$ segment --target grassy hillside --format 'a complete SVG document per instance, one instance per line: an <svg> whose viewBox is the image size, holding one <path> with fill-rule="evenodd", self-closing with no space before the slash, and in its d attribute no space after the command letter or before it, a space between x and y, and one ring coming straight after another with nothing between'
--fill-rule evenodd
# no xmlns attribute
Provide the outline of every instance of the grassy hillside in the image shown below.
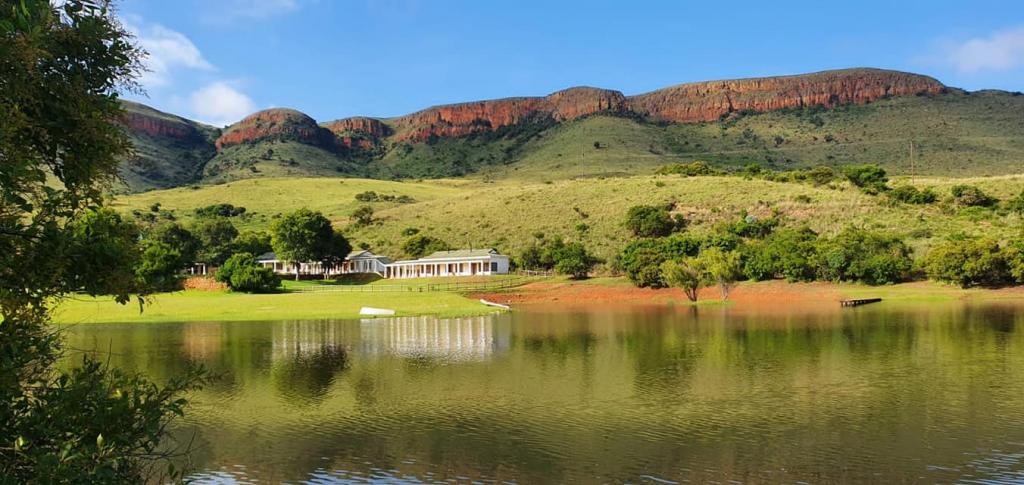
<svg viewBox="0 0 1024 485"><path fill-rule="evenodd" d="M194 218L194 209L220 203L229 203L247 208L246 217L237 219L233 222L241 228L263 229L269 226L275 215L302 207L321 211L339 225L347 223L348 215L356 208L364 204L355 199L356 194L367 191L396 196L406 195L416 200L415 204L400 204L396 202L379 202L370 204L379 210L407 209L428 201L448 199L465 192L464 186L471 185L470 181L451 181L441 180L419 183L408 183L377 180L330 178L269 178L244 180L214 185L193 186L118 197L113 201L112 206L125 212L138 211L147 212L154 204L159 203L163 211L172 215L178 220L187 223Z"/></svg>
<svg viewBox="0 0 1024 485"><path fill-rule="evenodd" d="M366 171L361 163L341 157L335 152L320 147L287 140L271 140L253 144L243 144L230 146L223 149L205 165L203 172L203 183L218 183L226 181L262 177L336 177L340 175L357 175Z"/></svg>
<svg viewBox="0 0 1024 485"><path fill-rule="evenodd" d="M925 206L890 204L886 198L865 195L843 183L833 188L726 177L634 176L630 177L565 180L548 183L441 181L400 183L360 179L287 179L253 180L206 187L151 192L117 199L115 207L144 211L156 201L182 219L191 218L192 209L221 201L244 206L255 216L238 222L242 227L259 228L268 226L275 214L304 206L323 211L342 228L349 222L347 215L361 204L354 199L355 194L367 190L396 195L409 195L417 201L409 205L390 202L369 203L375 208L378 222L366 228L346 228L346 233L355 243L364 242L387 255L401 256L402 231L411 227L459 247L494 247L515 254L534 240L534 233L543 232L546 237L561 236L580 240L602 257L610 258L632 238L622 225L627 209L633 205L675 203L675 210L690 219L692 231L706 231L718 222L735 220L744 211L764 217L778 209L788 225L806 224L822 233L833 233L850 224L904 235L914 247L922 249L955 232L1006 236L1018 233L1023 226L1018 216L987 209L959 209L944 201ZM944 198L952 184L973 183L1004 200L1024 191L1024 175L981 178L915 178L913 185L933 187ZM912 182L906 178L894 181L896 185Z"/></svg>

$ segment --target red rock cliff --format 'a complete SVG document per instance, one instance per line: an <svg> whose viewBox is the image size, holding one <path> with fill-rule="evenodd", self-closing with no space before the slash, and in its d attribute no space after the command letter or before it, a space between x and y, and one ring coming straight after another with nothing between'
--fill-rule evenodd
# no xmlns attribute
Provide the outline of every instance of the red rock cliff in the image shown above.
<svg viewBox="0 0 1024 485"><path fill-rule="evenodd" d="M340 144L349 148L371 149L377 146L383 138L391 134L391 130L385 123L378 119L366 117L351 117L324 123L322 126L334 134Z"/></svg>
<svg viewBox="0 0 1024 485"><path fill-rule="evenodd" d="M291 109L276 108L262 111L253 114L226 129L222 135L216 140L216 146L218 150L228 146L277 138L285 138L312 145L323 145L330 142L331 134L321 127L309 116Z"/></svg>
<svg viewBox="0 0 1024 485"><path fill-rule="evenodd" d="M535 115L548 115L558 121L570 120L601 111L619 109L624 105L625 97L616 91L585 87L578 87L557 92L545 97L523 97L465 103L435 107L398 118L395 122L398 140L423 141L432 136L455 137L494 130L526 120Z"/></svg>
<svg viewBox="0 0 1024 485"><path fill-rule="evenodd" d="M154 137L164 137L180 139L188 139L197 136L198 132L194 127L183 121L179 122L173 120L151 116L142 113L127 111L122 117L122 124L132 131Z"/></svg>
<svg viewBox="0 0 1024 485"><path fill-rule="evenodd" d="M780 109L815 105L829 107L845 104L862 104L890 96L914 95L920 93L937 93L944 89L943 85L933 78L909 73L871 69L851 69L802 75L703 82L679 85L627 98L626 105L629 110L650 118L683 123L713 121L732 111L752 110L761 112Z"/></svg>

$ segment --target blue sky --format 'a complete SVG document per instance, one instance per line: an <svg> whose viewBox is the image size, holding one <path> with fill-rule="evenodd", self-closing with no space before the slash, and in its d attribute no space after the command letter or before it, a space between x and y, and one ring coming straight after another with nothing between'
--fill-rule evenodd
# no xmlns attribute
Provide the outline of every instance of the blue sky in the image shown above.
<svg viewBox="0 0 1024 485"><path fill-rule="evenodd" d="M437 104L522 95L543 95L569 86L590 85L636 94L688 81L798 73L864 65L930 74L946 84L969 89L994 88L1024 91L1024 1L902 1L810 2L569 1L320 0L122 0L118 14L150 54L150 71L141 80L149 96L140 100L163 110L219 125L230 123L253 111L270 107L292 107L323 121L353 115L396 116Z"/></svg>

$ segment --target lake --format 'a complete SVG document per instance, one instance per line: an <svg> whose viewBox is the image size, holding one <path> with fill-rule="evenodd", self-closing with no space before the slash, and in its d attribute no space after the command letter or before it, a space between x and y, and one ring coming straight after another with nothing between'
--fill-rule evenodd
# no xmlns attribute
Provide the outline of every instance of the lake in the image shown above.
<svg viewBox="0 0 1024 485"><path fill-rule="evenodd" d="M586 482L861 482L894 483L917 482L1024 483L1024 303L944 303L892 304L888 302L856 308L769 308L630 306L571 308L537 307L508 314L463 319L399 318L391 320L79 325L68 328L69 347L110 352L110 364L139 371L159 380L174 376L192 363L202 363L222 377L194 397L188 417L175 423L175 437L193 446L193 478L200 483L350 482L377 481L408 483L454 481L541 483Z"/></svg>

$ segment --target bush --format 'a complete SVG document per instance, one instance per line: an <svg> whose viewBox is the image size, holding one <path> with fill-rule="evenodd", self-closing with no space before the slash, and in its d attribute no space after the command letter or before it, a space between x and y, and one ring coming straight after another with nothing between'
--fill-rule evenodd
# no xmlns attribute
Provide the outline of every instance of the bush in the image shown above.
<svg viewBox="0 0 1024 485"><path fill-rule="evenodd" d="M913 186L905 185L891 190L888 194L893 200L904 203L913 204L927 204L934 203L937 199L937 194L930 188L919 189Z"/></svg>
<svg viewBox="0 0 1024 485"><path fill-rule="evenodd" d="M374 222L374 209L369 206L361 206L352 212L351 216L354 220L356 226L368 226Z"/></svg>
<svg viewBox="0 0 1024 485"><path fill-rule="evenodd" d="M405 241L401 247L402 251L413 258L419 258L435 252L449 250L450 248L446 242L423 234L416 234Z"/></svg>
<svg viewBox="0 0 1024 485"><path fill-rule="evenodd" d="M660 167L656 170L656 174L663 175L673 174L686 176L690 177L695 176L716 175L720 175L724 172L713 168L703 161L695 161L688 164L683 163L666 165Z"/></svg>
<svg viewBox="0 0 1024 485"><path fill-rule="evenodd" d="M591 270L599 261L599 260L589 253L582 244L573 242L563 246L553 253L555 261L554 269L559 273L567 275L574 279L582 279L586 278Z"/></svg>
<svg viewBox="0 0 1024 485"><path fill-rule="evenodd" d="M951 193L956 204L965 207L992 207L998 203L999 200L987 194L979 188L974 185L956 185L951 188Z"/></svg>
<svg viewBox="0 0 1024 485"><path fill-rule="evenodd" d="M1003 258L1006 263L1010 278L1015 282L1019 284L1024 284L1024 238L1010 243L1003 251Z"/></svg>
<svg viewBox="0 0 1024 485"><path fill-rule="evenodd" d="M834 281L855 281L873 285L897 283L906 279L912 267L911 250L902 240L895 236L871 232L859 229L848 228L836 236L819 244L817 254L818 275L823 279Z"/></svg>
<svg viewBox="0 0 1024 485"><path fill-rule="evenodd" d="M237 207L228 203L220 203L194 209L194 213L199 217L233 217L240 216L246 212L246 207Z"/></svg>
<svg viewBox="0 0 1024 485"><path fill-rule="evenodd" d="M876 194L885 190L888 179L886 171L877 165L871 164L866 164L862 165L851 165L843 168L843 174L853 185L868 193Z"/></svg>
<svg viewBox="0 0 1024 485"><path fill-rule="evenodd" d="M814 280L816 274L817 234L808 228L800 229L781 229L764 240L751 243L743 247L744 273L748 278L760 281L782 277L791 282Z"/></svg>
<svg viewBox="0 0 1024 485"><path fill-rule="evenodd" d="M666 238L637 240L626 246L620 254L617 263L618 269L622 270L637 287L663 288L667 284L661 273L661 266L665 261L674 260L682 260L696 255L700 251L702 241L684 234L676 234Z"/></svg>
<svg viewBox="0 0 1024 485"><path fill-rule="evenodd" d="M660 272L667 286L681 288L684 292L689 300L693 302L697 302L698 296L697 291L701 285L702 281L699 269L694 265L691 259L679 261L672 260L666 261L660 266Z"/></svg>
<svg viewBox="0 0 1024 485"><path fill-rule="evenodd" d="M760 219L755 216L749 215L743 215L740 219L734 222L721 225L719 229L723 231L740 237L749 238L762 239L768 236L780 223L779 218L776 216Z"/></svg>
<svg viewBox="0 0 1024 485"><path fill-rule="evenodd" d="M714 284L719 286L722 300L727 300L731 290L739 280L743 278L741 255L735 251L724 251L715 247L702 250L693 261L701 276L701 281L709 285Z"/></svg>
<svg viewBox="0 0 1024 485"><path fill-rule="evenodd" d="M180 252L166 243L159 241L145 241L140 261L135 270L136 275L144 291L169 291L177 289L179 281L178 273L184 265Z"/></svg>
<svg viewBox="0 0 1024 485"><path fill-rule="evenodd" d="M226 284L234 291L257 293L265 293L275 291L280 285L280 280L271 268L259 265L251 253L237 253L228 258L215 275L216 280Z"/></svg>
<svg viewBox="0 0 1024 485"><path fill-rule="evenodd" d="M996 241L989 239L961 239L946 242L933 248L924 259L923 266L929 278L934 280L958 285L964 288L982 285L997 285L1006 282L1010 276L1004 255Z"/></svg>
<svg viewBox="0 0 1024 485"><path fill-rule="evenodd" d="M642 237L664 237L685 226L685 222L680 218L674 219L667 208L647 205L641 205L632 207L628 210L625 225L635 236Z"/></svg>

